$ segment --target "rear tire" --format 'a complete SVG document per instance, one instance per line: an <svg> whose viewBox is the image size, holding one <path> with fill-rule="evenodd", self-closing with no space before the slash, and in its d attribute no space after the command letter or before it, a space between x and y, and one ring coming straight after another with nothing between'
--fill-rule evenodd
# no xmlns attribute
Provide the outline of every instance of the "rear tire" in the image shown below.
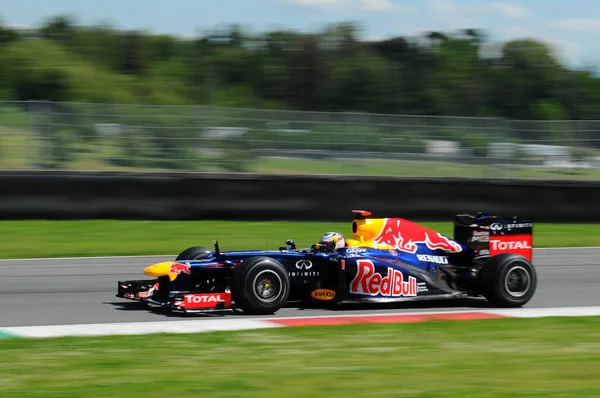
<svg viewBox="0 0 600 398"><path fill-rule="evenodd" d="M185 250L178 255L175 261L190 260L200 260L206 258L213 251L207 247L199 246L194 246L196 247L191 247Z"/></svg>
<svg viewBox="0 0 600 398"><path fill-rule="evenodd" d="M537 285L537 274L534 267L528 259L520 255L507 253L498 255L490 258L481 271L481 276L480 280L482 293L491 304L500 307L510 308L521 307L531 300L535 292Z"/></svg>
<svg viewBox="0 0 600 398"><path fill-rule="evenodd" d="M290 292L290 281L286 270L280 262L268 257L253 257L241 263L240 265L234 272L231 279L231 290L233 302L245 312L254 315L264 315L276 313L287 302Z"/></svg>

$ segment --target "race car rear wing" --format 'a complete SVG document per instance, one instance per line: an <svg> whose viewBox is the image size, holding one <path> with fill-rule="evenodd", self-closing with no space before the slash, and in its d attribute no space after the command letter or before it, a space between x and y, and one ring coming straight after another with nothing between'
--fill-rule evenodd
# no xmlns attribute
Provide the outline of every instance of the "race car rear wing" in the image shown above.
<svg viewBox="0 0 600 398"><path fill-rule="evenodd" d="M533 254L533 222L529 220L522 220L517 216L496 216L479 213L477 215L463 214L459 214L455 215L454 224L454 239L472 248L478 257L493 256L503 253L513 253L522 255L531 261Z"/></svg>

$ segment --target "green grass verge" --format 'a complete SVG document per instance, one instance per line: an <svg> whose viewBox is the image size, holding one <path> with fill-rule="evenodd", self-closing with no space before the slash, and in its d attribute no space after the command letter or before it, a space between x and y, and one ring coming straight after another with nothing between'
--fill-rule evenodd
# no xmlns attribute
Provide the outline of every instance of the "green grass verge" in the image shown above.
<svg viewBox="0 0 600 398"><path fill-rule="evenodd" d="M427 177L484 177L574 179L600 179L600 169L566 169L543 167L534 167L520 166L502 167L495 165L474 165L464 164L447 161L399 160L371 159L345 159L322 160L270 158L263 158L248 171L264 173L317 174L347 174L385 176Z"/></svg>
<svg viewBox="0 0 600 398"><path fill-rule="evenodd" d="M0 396L5 397L170 397L341 397L460 397L464 398L513 397L600 397L600 343L598 336L600 317L512 319L454 322L433 322L418 324L387 324L292 328L185 335L164 335L0 341Z"/></svg>
<svg viewBox="0 0 600 398"><path fill-rule="evenodd" d="M0 234L3 238L0 248L0 258L79 256L165 254L178 253L187 247L195 245L211 246L214 239L219 239L222 250L253 249L275 249L284 244L286 239L294 239L299 246L307 247L316 242L325 231L339 231L351 237L350 222L251 222L205 221L176 222L164 221L121 221L99 220L96 221L4 221L0 223ZM535 224L534 229L534 247L567 247L600 246L600 224L581 225L575 224ZM435 223L422 223L448 236L453 236L451 223Z"/></svg>

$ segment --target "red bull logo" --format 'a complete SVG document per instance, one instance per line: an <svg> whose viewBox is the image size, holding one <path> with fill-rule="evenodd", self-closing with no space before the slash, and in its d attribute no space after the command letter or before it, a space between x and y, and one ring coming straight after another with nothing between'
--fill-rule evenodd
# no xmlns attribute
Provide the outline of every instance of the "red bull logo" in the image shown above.
<svg viewBox="0 0 600 398"><path fill-rule="evenodd" d="M417 283L416 278L409 276L406 281L403 272L390 268L387 269L387 276L384 276L379 273L375 272L375 266L370 260L357 260L357 273L350 286L350 293L363 294L372 296L399 297L413 297L417 295Z"/></svg>
<svg viewBox="0 0 600 398"><path fill-rule="evenodd" d="M187 265L179 263L172 263L170 267L169 273L174 274L178 274L182 273L182 272L186 274L191 275L189 268L191 268Z"/></svg>
<svg viewBox="0 0 600 398"><path fill-rule="evenodd" d="M416 253L419 244L422 243L432 250L440 249L449 252L458 252L462 251L462 246L438 233L419 225L403 219L391 219L385 219L384 225L379 235L373 239L374 243L387 245L402 251L412 253Z"/></svg>

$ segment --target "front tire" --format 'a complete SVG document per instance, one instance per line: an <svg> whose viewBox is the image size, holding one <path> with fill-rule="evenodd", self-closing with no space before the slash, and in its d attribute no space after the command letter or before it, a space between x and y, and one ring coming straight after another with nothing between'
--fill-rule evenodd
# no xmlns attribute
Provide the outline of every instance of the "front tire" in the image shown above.
<svg viewBox="0 0 600 398"><path fill-rule="evenodd" d="M286 270L280 262L268 257L255 257L243 262L234 272L231 279L231 287L232 299L244 312L254 315L264 315L276 313L287 301L290 293L290 281Z"/></svg>
<svg viewBox="0 0 600 398"><path fill-rule="evenodd" d="M480 279L482 291L487 300L495 306L509 308L521 307L531 300L535 292L537 285L537 274L535 269L528 259L520 255L507 253L495 256L488 260L481 272L481 279Z"/></svg>
<svg viewBox="0 0 600 398"><path fill-rule="evenodd" d="M196 247L191 247L185 250L178 255L175 261L190 260L200 260L206 258L213 251L207 247L199 246L194 246Z"/></svg>

